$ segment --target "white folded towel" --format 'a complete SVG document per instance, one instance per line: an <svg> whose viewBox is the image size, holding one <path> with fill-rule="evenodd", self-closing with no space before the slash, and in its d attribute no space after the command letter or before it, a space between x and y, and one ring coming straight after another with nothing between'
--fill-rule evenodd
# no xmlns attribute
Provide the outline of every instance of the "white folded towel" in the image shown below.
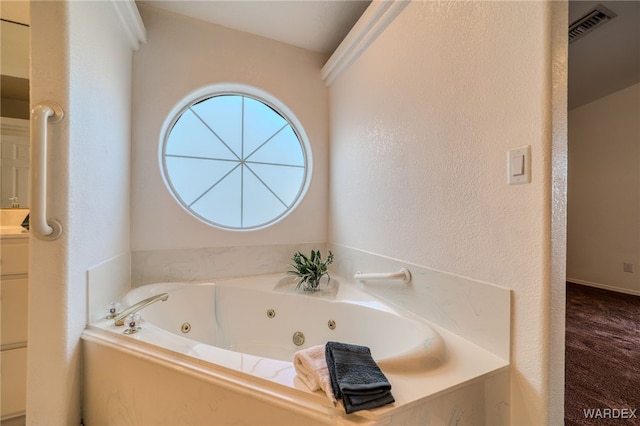
<svg viewBox="0 0 640 426"><path fill-rule="evenodd" d="M294 355L293 365L298 375L304 384L312 391L323 390L335 407L337 402L332 389L328 368L325 355L325 345L318 345L298 351Z"/></svg>

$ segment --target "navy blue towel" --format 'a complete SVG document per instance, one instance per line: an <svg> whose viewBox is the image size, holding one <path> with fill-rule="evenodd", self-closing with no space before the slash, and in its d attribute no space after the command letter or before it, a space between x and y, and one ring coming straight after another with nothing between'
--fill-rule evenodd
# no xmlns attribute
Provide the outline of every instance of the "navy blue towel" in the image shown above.
<svg viewBox="0 0 640 426"><path fill-rule="evenodd" d="M334 394L337 399L343 399L346 414L361 410L379 407L395 401L391 393L391 385L372 357L368 347L336 342L328 342L325 347L325 355Z"/></svg>

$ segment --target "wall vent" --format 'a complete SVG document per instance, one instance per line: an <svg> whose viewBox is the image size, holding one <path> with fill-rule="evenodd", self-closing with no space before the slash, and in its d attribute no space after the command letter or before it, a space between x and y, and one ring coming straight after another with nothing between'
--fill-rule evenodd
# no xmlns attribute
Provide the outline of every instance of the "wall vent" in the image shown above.
<svg viewBox="0 0 640 426"><path fill-rule="evenodd" d="M613 12L600 4L581 17L569 25L569 43L573 42L593 31L617 16L614 12Z"/></svg>

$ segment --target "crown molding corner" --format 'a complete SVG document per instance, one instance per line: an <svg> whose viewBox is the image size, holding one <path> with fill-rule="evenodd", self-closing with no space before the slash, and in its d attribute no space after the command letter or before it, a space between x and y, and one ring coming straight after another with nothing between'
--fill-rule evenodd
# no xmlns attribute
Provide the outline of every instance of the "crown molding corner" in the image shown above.
<svg viewBox="0 0 640 426"><path fill-rule="evenodd" d="M111 0L124 30L133 50L138 50L141 43L146 43L146 31L145 27L134 0Z"/></svg>
<svg viewBox="0 0 640 426"><path fill-rule="evenodd" d="M321 70L321 77L327 86L330 86L335 79L343 72L361 55L408 4L411 0L386 0L382 1L372 1L370 5L348 34L328 60Z"/></svg>

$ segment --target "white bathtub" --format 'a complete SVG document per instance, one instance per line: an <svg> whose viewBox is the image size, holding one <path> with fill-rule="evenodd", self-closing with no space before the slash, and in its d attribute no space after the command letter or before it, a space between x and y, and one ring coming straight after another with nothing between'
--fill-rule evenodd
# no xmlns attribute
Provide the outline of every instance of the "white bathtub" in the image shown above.
<svg viewBox="0 0 640 426"><path fill-rule="evenodd" d="M426 322L391 307L358 289L357 285L334 277L331 291L312 293L295 292L295 282L282 280L282 275L265 275L200 283L165 283L142 286L132 290L123 298L123 305L128 306L154 294L169 293L168 301L154 303L139 312L143 319L140 332L129 335L123 334L125 327L114 327L112 319L92 323L83 334L85 353L85 396L84 411L86 424L279 424L379 424L402 418L421 401L426 402L461 384L498 370L506 365L492 355L441 329L437 331ZM331 340L368 346L374 358L390 380L396 403L347 415L341 407L333 407L321 391L311 393L297 377L292 362L294 351ZM298 347L292 340L295 332L304 333L305 343ZM186 323L190 332L181 332Z"/></svg>
<svg viewBox="0 0 640 426"><path fill-rule="evenodd" d="M410 319L353 287L339 285L341 280L333 279L330 284L333 291L308 293L295 290L295 280L276 275L244 278L197 284L179 283L165 283L148 285L131 290L123 299L123 306L129 306L147 297L166 292L170 298L165 302L158 302L139 312L145 322L143 329L150 324L174 334L194 341L191 351L203 344L270 359L291 362L297 350L332 341L346 342L369 347L375 360L383 364L409 368L427 368L441 362L446 352L443 340L428 324ZM303 335L305 340L301 346L293 342L294 334ZM415 365L407 364L409 356Z"/></svg>

